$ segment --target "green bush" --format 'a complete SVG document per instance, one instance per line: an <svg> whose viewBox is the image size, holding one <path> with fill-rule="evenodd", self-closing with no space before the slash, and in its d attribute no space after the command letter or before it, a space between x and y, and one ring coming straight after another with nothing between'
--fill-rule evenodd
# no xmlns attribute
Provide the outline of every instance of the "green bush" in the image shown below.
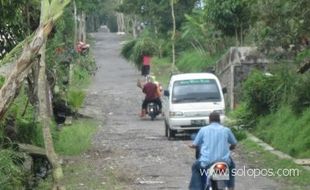
<svg viewBox="0 0 310 190"><path fill-rule="evenodd" d="M95 72L96 68L96 64L94 58L91 54L91 53L90 53L85 56L81 56L83 55L78 56L78 58L77 62L78 66L79 66L86 70L89 75L93 74Z"/></svg>
<svg viewBox="0 0 310 190"><path fill-rule="evenodd" d="M244 130L242 129L237 129L233 128L231 129L233 133L238 141L242 141L242 140L246 139L247 136Z"/></svg>
<svg viewBox="0 0 310 190"><path fill-rule="evenodd" d="M12 190L18 189L22 189L23 187L23 175L24 175L22 167L17 163L21 163L21 159L18 154L13 151L9 149L0 149L0 185L1 189Z"/></svg>
<svg viewBox="0 0 310 190"><path fill-rule="evenodd" d="M126 42L125 43L121 50L121 54L125 59L130 60L132 59L133 52L135 45L137 41L133 39L131 40L130 40Z"/></svg>
<svg viewBox="0 0 310 190"><path fill-rule="evenodd" d="M87 86L90 82L91 80L89 71L86 68L79 65L75 65L73 69L73 74L70 86L71 87L79 88L80 89Z"/></svg>
<svg viewBox="0 0 310 190"><path fill-rule="evenodd" d="M32 144L43 147L44 145L43 137L42 133L42 129L38 126L36 122L23 119L19 119L16 121L18 136L18 141L23 143Z"/></svg>
<svg viewBox="0 0 310 190"><path fill-rule="evenodd" d="M256 117L250 112L248 107L250 107L245 103L247 102L241 102L240 104L234 111L230 112L229 111L229 116L232 120L232 121L229 125L233 126L237 126L245 128L250 128L254 127L256 123L258 118Z"/></svg>
<svg viewBox="0 0 310 190"><path fill-rule="evenodd" d="M298 80L297 78L297 81L294 87L294 93L292 97L292 103L291 101L292 107L295 113L301 113L306 109L310 107L310 74L307 75L303 76Z"/></svg>
<svg viewBox="0 0 310 190"><path fill-rule="evenodd" d="M162 85L167 86L168 83L170 78L171 72L170 74L171 68L171 62L169 59L165 58L163 58L153 57L152 61L151 72L152 73L156 76L156 80L160 82Z"/></svg>
<svg viewBox="0 0 310 190"><path fill-rule="evenodd" d="M282 94L280 90L281 80L278 76L272 75L274 76L269 76L259 71L253 71L243 85L243 101L246 102L246 109L253 114L253 117L258 117L262 115L266 115L277 109L281 102L282 102L281 98Z"/></svg>
<svg viewBox="0 0 310 190"><path fill-rule="evenodd" d="M295 73L293 67L286 66L282 66L276 70L275 69L275 74L270 76L258 71L254 71L248 78L243 85L243 101L247 103L248 109L254 117L258 117L264 115L274 112L282 105L291 105L295 113L302 113L305 109L309 107L310 103L310 88L308 87L310 82L310 74L300 75Z"/></svg>
<svg viewBox="0 0 310 190"><path fill-rule="evenodd" d="M201 53L197 51L191 50L189 51L182 52L177 60L176 64L178 68L181 72L199 72L206 71L216 63L217 56L213 57Z"/></svg>
<svg viewBox="0 0 310 190"><path fill-rule="evenodd" d="M68 94L68 102L71 108L72 107L76 112L77 110L77 109L81 107L86 96L85 92L80 90L74 89L69 89Z"/></svg>

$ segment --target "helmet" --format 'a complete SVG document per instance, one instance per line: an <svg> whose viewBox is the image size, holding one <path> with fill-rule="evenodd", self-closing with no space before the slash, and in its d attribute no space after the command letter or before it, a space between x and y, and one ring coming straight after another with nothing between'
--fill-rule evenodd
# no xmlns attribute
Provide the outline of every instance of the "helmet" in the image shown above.
<svg viewBox="0 0 310 190"><path fill-rule="evenodd" d="M150 82L155 82L156 81L156 77L152 75L148 75L150 76L147 76L147 81Z"/></svg>

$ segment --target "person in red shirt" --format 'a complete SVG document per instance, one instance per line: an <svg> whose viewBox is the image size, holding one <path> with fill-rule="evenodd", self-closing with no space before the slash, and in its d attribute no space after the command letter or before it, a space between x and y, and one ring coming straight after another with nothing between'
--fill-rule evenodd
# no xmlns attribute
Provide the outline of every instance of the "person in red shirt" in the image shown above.
<svg viewBox="0 0 310 190"><path fill-rule="evenodd" d="M149 76L150 70L151 56L147 55L144 55L143 58L143 62L141 71L141 75L146 77L148 74Z"/></svg>
<svg viewBox="0 0 310 190"><path fill-rule="evenodd" d="M161 114L162 106L162 105L160 97L160 92L159 87L155 82L155 78L153 77L148 77L147 79L147 83L143 85L143 86L142 90L145 95L145 98L142 104L141 117L143 117L145 116L148 103L149 103L153 102L159 106L159 111Z"/></svg>

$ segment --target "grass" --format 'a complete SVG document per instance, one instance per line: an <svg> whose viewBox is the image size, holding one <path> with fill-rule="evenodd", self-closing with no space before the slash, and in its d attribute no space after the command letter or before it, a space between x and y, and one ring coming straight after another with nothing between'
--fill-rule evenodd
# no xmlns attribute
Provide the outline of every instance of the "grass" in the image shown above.
<svg viewBox="0 0 310 190"><path fill-rule="evenodd" d="M152 59L151 72L156 76L156 80L160 82L164 87L167 87L170 79L171 63L168 59L160 59L156 57L155 57Z"/></svg>
<svg viewBox="0 0 310 190"><path fill-rule="evenodd" d="M88 149L91 145L91 138L94 133L95 133L97 124L94 120L79 119L79 120L73 122L72 126L65 127L59 132L57 140L55 143L55 148L58 153L65 155L77 155L83 152Z"/></svg>
<svg viewBox="0 0 310 190"><path fill-rule="evenodd" d="M259 119L259 123L255 128L253 132L257 136L272 146L294 157L299 158L310 158L310 125L309 127L310 119L310 109L305 110L302 115L298 116L295 115L288 106L284 106L278 111L269 115Z"/></svg>
<svg viewBox="0 0 310 190"><path fill-rule="evenodd" d="M109 163L110 152L99 156L105 156L108 159L101 158L97 160L95 151L90 150L86 152L91 146L91 136L95 133L98 123L92 120L86 119L80 119L73 122L72 126L65 127L59 132L57 140L55 143L55 147L58 153L62 154L64 156L64 160L69 160L63 166L64 177L63 181L67 190L83 190L87 189L106 190L117 190L126 189L123 183L129 180L133 180L128 175L121 172L126 171L111 166ZM51 189L52 181L50 176L48 180L41 181L39 185L36 189L40 190L43 189ZM90 155L86 157L80 155L83 153Z"/></svg>
<svg viewBox="0 0 310 190"><path fill-rule="evenodd" d="M67 95L68 102L71 107L76 111L81 107L83 103L86 96L86 93L85 92L78 89L70 88L69 89Z"/></svg>
<svg viewBox="0 0 310 190"><path fill-rule="evenodd" d="M82 66L80 65L76 65L78 66L74 66L73 70L72 83L71 82L70 87L77 88L82 89L80 88L85 88L90 84L91 80L90 74L88 70Z"/></svg>
<svg viewBox="0 0 310 190"><path fill-rule="evenodd" d="M19 163L21 162L20 158L17 153L12 150L8 149L0 149L0 189L4 189L11 190L18 188L22 188L23 184L23 178L24 172L22 167Z"/></svg>
<svg viewBox="0 0 310 190"><path fill-rule="evenodd" d="M177 62L176 64L179 70L183 72L198 72L207 71L209 67L211 67L215 64L219 57L217 56L215 56L205 55L197 51L187 51L181 53L179 59L178 57Z"/></svg>
<svg viewBox="0 0 310 190"><path fill-rule="evenodd" d="M294 189L305 190L310 188L310 181L309 183L310 175L310 171L303 168L303 167L299 166L292 161L287 159L280 159L275 155L269 152L264 150L258 145L254 142L248 139L246 139L240 143L245 156L247 160L253 164L255 164L255 167L262 168L272 168L274 172L275 171L279 169L298 169L300 173L301 174L297 177L298 176L284 177L273 177L278 181L282 182L285 184L289 184L290 186L294 184L299 186L301 187L292 188Z"/></svg>

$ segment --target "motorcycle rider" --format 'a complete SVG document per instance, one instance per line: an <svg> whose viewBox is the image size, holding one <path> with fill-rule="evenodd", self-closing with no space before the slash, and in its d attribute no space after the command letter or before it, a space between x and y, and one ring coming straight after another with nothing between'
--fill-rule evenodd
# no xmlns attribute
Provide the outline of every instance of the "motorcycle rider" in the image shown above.
<svg viewBox="0 0 310 190"><path fill-rule="evenodd" d="M209 116L209 125L204 127L200 129L192 144L188 145L192 148L200 147L200 155L199 159L194 162L192 166L192 175L189 187L190 190L202 190L201 170L203 169L207 170L213 163L220 161L225 162L228 164L230 172L229 180L226 185L230 190L234 190L234 176L230 175L232 170L235 166L233 161L230 155L230 150L232 150L236 147L237 141L235 137L230 129L220 124L220 115L216 112L212 112Z"/></svg>
<svg viewBox="0 0 310 190"><path fill-rule="evenodd" d="M161 96L159 86L160 85L156 84L155 77L153 76L148 76L147 79L147 81L143 86L141 85L143 93L145 94L145 98L142 104L142 108L141 112L140 117L144 117L145 116L148 103L149 103L153 102L159 106L159 113L161 113L162 107L162 105L160 97Z"/></svg>

